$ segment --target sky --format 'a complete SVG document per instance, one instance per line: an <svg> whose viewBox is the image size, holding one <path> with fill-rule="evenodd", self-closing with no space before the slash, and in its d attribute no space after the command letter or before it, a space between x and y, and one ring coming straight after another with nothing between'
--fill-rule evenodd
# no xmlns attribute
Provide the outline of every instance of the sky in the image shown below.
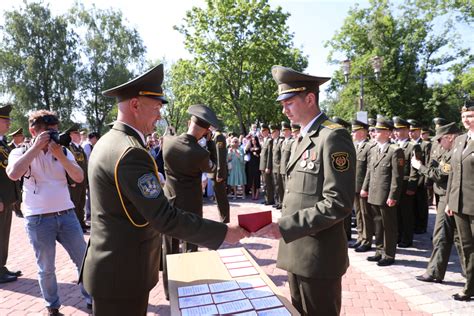
<svg viewBox="0 0 474 316"><path fill-rule="evenodd" d="M165 58L169 63L181 58L191 58L184 47L184 37L173 29L173 25L181 25L186 12L194 6L204 7L205 3L203 0L109 0L80 0L88 9L94 4L97 8L104 9L112 8L121 10L126 20L125 24L137 29L140 34L147 49L147 59L154 60ZM273 8L280 6L291 15L287 22L290 30L294 35L294 46L301 49L308 57L309 63L305 72L317 76L331 77L334 71L340 68L340 64L331 64L326 60L330 50L324 47L324 43L332 38L337 31L342 25L349 9L357 4L363 8L369 6L369 0L268 0ZM49 4L53 14L63 14L74 4L75 0L43 0L44 4ZM0 25L3 25L3 11L10 10L23 6L23 0L0 0ZM321 100L326 99L325 90L326 86L324 84L321 88ZM472 36L472 29L467 33L466 38ZM336 56L341 62L346 56ZM402 0L392 0L392 3L400 3ZM467 43L474 43L472 38ZM446 79L441 76L441 82Z"/></svg>
<svg viewBox="0 0 474 316"><path fill-rule="evenodd" d="M167 61L173 62L180 58L191 58L184 47L184 37L172 27L181 24L186 12L194 6L204 6L205 2L201 0L131 0L81 0L87 9L94 4L97 8L104 9L112 8L121 10L127 20L126 24L137 29L141 36L147 49L147 59L154 60L165 57ZM364 0L357 1L351 0L270 0L270 4L273 8L280 6L287 12L291 14L288 20L290 32L294 33L294 45L302 50L309 58L309 64L305 72L315 75L329 77L340 66L327 64L328 49L324 48L324 42L330 40L335 33L342 25L349 8L357 3L362 7L368 6L368 1ZM49 4L53 14L63 14L73 5L74 0L43 0L44 4ZM0 24L3 24L3 12L23 6L23 0L1 0L0 5ZM321 93L321 100L325 99L324 90L326 86L322 86Z"/></svg>

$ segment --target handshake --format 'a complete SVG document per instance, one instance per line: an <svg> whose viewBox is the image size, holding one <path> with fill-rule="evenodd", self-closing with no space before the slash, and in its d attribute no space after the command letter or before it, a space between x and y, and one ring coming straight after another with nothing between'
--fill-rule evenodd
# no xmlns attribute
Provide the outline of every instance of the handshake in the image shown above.
<svg viewBox="0 0 474 316"><path fill-rule="evenodd" d="M263 227L255 232L250 232L244 228L238 225L228 225L227 233L224 241L228 243L234 244L238 243L241 239L249 237L259 237L273 239L277 239L281 238L281 236L278 224L274 222L271 223Z"/></svg>

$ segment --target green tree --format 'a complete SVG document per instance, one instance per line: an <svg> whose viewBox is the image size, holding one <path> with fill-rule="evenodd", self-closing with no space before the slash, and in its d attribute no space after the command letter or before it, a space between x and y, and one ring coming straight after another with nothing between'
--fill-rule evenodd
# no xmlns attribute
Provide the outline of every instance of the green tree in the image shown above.
<svg viewBox="0 0 474 316"><path fill-rule="evenodd" d="M370 0L370 7L363 9L356 6L350 10L343 26L327 44L331 49L329 61L336 55L344 55L353 61L352 74L358 76L362 74L367 75L372 72L370 61L375 55L384 56L383 76L381 81L365 80L365 103L371 117L380 112L390 117L394 115L417 118L427 123L432 117L453 106L450 95L455 92L451 89L446 89L428 85L428 76L444 72L455 76L463 72L472 63L473 57L469 49L464 47L454 26L456 18L443 16L441 11L432 6L426 1L424 6L419 6L420 1L407 1L395 9L388 0ZM345 86L341 71L337 71L329 89L333 94L328 103L331 112L347 118L352 117L356 109L355 104L359 94L359 80L352 80Z"/></svg>
<svg viewBox="0 0 474 316"><path fill-rule="evenodd" d="M102 91L120 84L132 78L136 73L128 69L142 70L144 61L145 48L137 30L126 26L122 13L111 9L101 11L94 6L88 10L82 4L77 4L71 9L69 17L76 27L82 31L80 53L85 61L79 72L79 77L81 108L85 113L88 124L92 130L101 132L105 124L114 120L114 115L115 100L103 96Z"/></svg>
<svg viewBox="0 0 474 316"><path fill-rule="evenodd" d="M75 51L77 43L77 36L68 26L67 19L63 16L53 17L48 6L44 6L40 3L29 3L25 1L23 7L18 10L4 12L5 23L2 27L2 41L0 45L0 74L4 91L12 95L15 104L14 119L24 122L22 126L26 127L25 115L29 110L45 109L56 111L64 125L68 124L72 111L78 105L74 94L76 90L76 70L78 62L78 56Z"/></svg>
<svg viewBox="0 0 474 316"><path fill-rule="evenodd" d="M207 7L203 9L195 7L186 14L183 24L175 28L184 35L186 48L194 57L191 78L198 81L202 88L190 88L190 99L202 98L201 102L211 106L221 116L227 127L245 133L248 125L255 121L278 121L284 118L275 102L276 86L272 79L270 69L272 65L281 64L302 71L307 65L307 58L300 50L293 47L293 35L286 24L289 14L282 12L281 6L274 9L270 7L267 0L206 0ZM192 81L185 81L187 86ZM186 88L182 87L184 94Z"/></svg>

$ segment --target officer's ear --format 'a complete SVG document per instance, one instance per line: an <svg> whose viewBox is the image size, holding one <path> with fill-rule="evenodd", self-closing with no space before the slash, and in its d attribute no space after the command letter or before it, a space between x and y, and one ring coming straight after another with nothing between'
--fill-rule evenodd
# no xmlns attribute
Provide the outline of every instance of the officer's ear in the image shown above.
<svg viewBox="0 0 474 316"><path fill-rule="evenodd" d="M137 113L139 105L139 101L138 98L131 98L128 105L131 112L135 114Z"/></svg>

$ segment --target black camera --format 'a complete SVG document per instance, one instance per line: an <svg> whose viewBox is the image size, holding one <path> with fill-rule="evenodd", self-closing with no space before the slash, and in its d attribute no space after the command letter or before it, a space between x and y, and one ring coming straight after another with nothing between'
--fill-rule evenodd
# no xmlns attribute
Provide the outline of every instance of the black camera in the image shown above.
<svg viewBox="0 0 474 316"><path fill-rule="evenodd" d="M52 140L56 143L62 146L66 146L67 148L71 142L71 138L69 134L63 133L60 134L57 130L51 129L49 129L48 132L51 140Z"/></svg>

